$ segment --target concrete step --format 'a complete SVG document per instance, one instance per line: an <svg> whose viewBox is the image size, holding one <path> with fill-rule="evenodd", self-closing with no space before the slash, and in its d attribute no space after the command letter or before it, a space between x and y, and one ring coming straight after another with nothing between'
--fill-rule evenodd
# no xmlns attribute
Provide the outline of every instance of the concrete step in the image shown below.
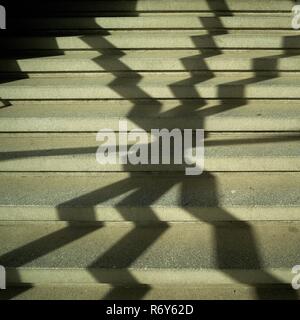
<svg viewBox="0 0 300 320"><path fill-rule="evenodd" d="M201 29L282 29L291 29L291 19L290 15L261 14L254 13L250 15L220 16L216 17L215 13L189 14L175 14L170 15L166 14L154 14L150 16L122 17L73 17L35 18L29 19L27 18L11 19L11 27L19 31L20 26L28 31L31 30L43 30L46 32L53 30L86 30L95 29L97 30L106 29L110 30L115 29Z"/></svg>
<svg viewBox="0 0 300 320"><path fill-rule="evenodd" d="M54 76L45 78L43 77L7 81L3 80L0 86L0 97L5 100L50 99L149 99L171 98L173 99L190 98L211 98L215 99L228 98L239 98L244 99L248 98L283 99L300 98L300 92L298 89L300 82L300 75L280 76L276 77L276 74L262 75L258 75L254 73L220 74L195 74L185 73L181 74L161 73L153 74L139 73L139 75L126 76L109 74L75 77Z"/></svg>
<svg viewBox="0 0 300 320"><path fill-rule="evenodd" d="M5 101L0 104L0 132L42 132L91 131L95 132L107 127L115 131L119 131L119 120L126 120L128 124L128 130L139 128L149 131L154 127L171 129L176 128L184 129L188 128L197 129L202 128L209 131L300 131L300 102L296 100L218 100L189 100L145 100L127 101L129 100L69 101L13 101L5 105Z"/></svg>
<svg viewBox="0 0 300 320"><path fill-rule="evenodd" d="M165 224L153 226L134 226L125 224L109 226L73 226L62 223L20 223L2 224L0 228L0 237L2 245L0 249L0 264L6 267L8 284L44 284L105 283L113 285L131 285L144 284L153 286L176 285L188 286L207 285L233 285L242 284L252 286L267 284L283 285L290 284L295 275L290 270L299 263L300 222L272 222L230 223L193 223ZM296 292L291 287L291 293Z"/></svg>
<svg viewBox="0 0 300 320"><path fill-rule="evenodd" d="M133 222L147 224L154 224L159 221L174 222L187 221L191 222L242 221L300 221L300 199L299 194L300 172L270 173L232 173L207 173L196 177L186 176L176 173L40 173L0 173L0 184L6 187L0 189L0 221L77 221L93 223L98 221L107 223L112 222Z"/></svg>
<svg viewBox="0 0 300 320"><path fill-rule="evenodd" d="M300 71L300 51L291 51L287 53L282 50L264 50L242 51L226 51L221 54L213 50L205 50L201 51L193 50L158 50L136 51L126 51L122 55L111 52L107 54L95 51L83 51L57 55L38 54L20 57L2 58L0 61L0 72L102 72L125 71L189 71L187 70L224 71L296 71Z"/></svg>
<svg viewBox="0 0 300 320"><path fill-rule="evenodd" d="M250 0L212 0L64 1L43 1L31 8L30 0L13 10L8 9L13 27L3 34L0 66L0 178L0 264L6 268L9 290L0 292L0 299L142 299L184 299L299 298L299 292L292 289L293 267L299 265L300 215L300 91L300 33L291 28L293 0L266 1ZM149 165L99 164L96 160L96 152L100 144L96 139L96 131L106 128L118 131L119 120L128 120L128 129L179 128L206 129L204 174L196 176L186 176L186 165Z"/></svg>
<svg viewBox="0 0 300 320"><path fill-rule="evenodd" d="M64 285L54 284L56 285L30 286L24 286L10 287L5 290L0 290L0 300L94 300L138 300L142 299L147 300L252 300L261 298L270 300L300 299L300 291L291 292L290 285L270 285L258 286L259 292L251 286L243 285L207 285L183 287L179 286L154 286L149 287L145 285L134 286L132 287L113 286L105 284L84 284Z"/></svg>
<svg viewBox="0 0 300 320"><path fill-rule="evenodd" d="M128 49L185 49L208 48L222 49L222 48L245 49L300 49L300 35L299 31L293 30L270 30L266 31L240 30L213 31L205 30L192 31L178 30L168 31L156 30L135 31L121 30L119 31L101 31L93 35L81 35L57 36L38 36L32 37L26 36L18 36L4 37L1 41L3 47L2 51L13 50L53 50L58 49L62 50L113 49L117 50Z"/></svg>
<svg viewBox="0 0 300 320"><path fill-rule="evenodd" d="M119 163L118 159L120 155L116 151L116 164L99 164L96 160L96 152L101 144L101 142L96 141L96 133L42 134L34 133L6 134L2 133L0 137L0 152L1 171L121 171L183 171L188 167L183 160L183 165L173 164L166 164L124 165ZM300 136L296 133L279 133L243 134L234 133L222 134L212 133L207 135L205 142L205 161L204 170L209 171L300 171ZM170 155L173 160L173 151L171 147Z"/></svg>
<svg viewBox="0 0 300 320"><path fill-rule="evenodd" d="M179 71L137 71L128 69L127 71L100 71L92 72L88 71L76 72L63 72L58 70L53 72L20 72L17 67L15 72L0 72L0 83L9 83L13 81L36 78L40 79L44 82L45 79L60 79L57 83L61 83L61 79L63 79L68 83L70 79L83 81L88 80L95 80L101 84L104 81L111 80L111 84L113 85L125 82L131 85L132 87L143 80L144 83L150 83L154 80L160 79L160 82L176 81L181 82L181 81L190 80L188 83L204 81L214 78L226 78L230 80L237 79L250 82L250 80L254 79L258 81L263 81L271 79L291 77L294 79L300 76L300 71L287 71L267 70L245 71L225 70L221 71L203 70ZM110 84L106 84L107 87Z"/></svg>
<svg viewBox="0 0 300 320"><path fill-rule="evenodd" d="M290 12L292 7L296 4L294 0L282 0L278 1L266 0L265 1L253 0L242 1L236 0L227 0L223 1L215 0L206 1L190 0L163 0L165 1L155 0L123 1L57 1L54 6L53 1L45 1L42 3L38 3L33 7L38 11L42 10L43 14L46 15L50 13L65 14L83 11L87 13L107 12L111 13L115 12L119 14L122 12L130 13L145 12L176 12L223 11L227 12L229 11L236 12L234 11L275 12ZM26 5L20 5L20 9L24 7L26 10Z"/></svg>

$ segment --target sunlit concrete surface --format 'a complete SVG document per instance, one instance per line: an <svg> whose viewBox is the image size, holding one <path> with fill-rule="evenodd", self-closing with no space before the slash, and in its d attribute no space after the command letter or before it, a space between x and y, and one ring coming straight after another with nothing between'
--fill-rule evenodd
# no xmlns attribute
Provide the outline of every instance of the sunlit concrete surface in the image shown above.
<svg viewBox="0 0 300 320"><path fill-rule="evenodd" d="M1 41L0 82L0 264L6 268L8 290L0 290L0 299L298 299L300 292L292 288L294 265L299 265L300 221L300 32L292 29L292 0L241 1L237 0L162 0L83 1L36 2L33 10L27 0L11 13L10 25ZM96 160L97 142L95 133L104 128L118 132L120 120L127 121L128 130L138 128L149 132L156 128L205 129L205 172L198 176L186 176L182 165L100 165Z"/></svg>

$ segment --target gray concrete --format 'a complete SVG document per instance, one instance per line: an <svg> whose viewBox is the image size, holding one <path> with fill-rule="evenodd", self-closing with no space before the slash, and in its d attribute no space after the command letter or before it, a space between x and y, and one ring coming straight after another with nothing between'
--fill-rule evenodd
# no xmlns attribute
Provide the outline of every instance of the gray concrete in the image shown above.
<svg viewBox="0 0 300 320"><path fill-rule="evenodd" d="M290 0L224 0L156 0L118 1L79 1L35 4L49 14L49 19L11 22L20 29L13 36L4 37L1 42L2 54L0 61L0 264L6 267L9 290L0 292L0 299L143 299L257 299L274 298L297 299L300 293L292 289L292 266L299 265L300 221L300 134L299 100L300 68L300 33L291 27L291 10L295 2ZM116 130L120 119L129 121L129 128L206 128L205 153L205 174L193 177L184 175L183 166L145 166L99 165L94 157L97 147L95 132L106 127Z"/></svg>
<svg viewBox="0 0 300 320"><path fill-rule="evenodd" d="M299 195L300 173L215 173L211 175L205 174L199 177L189 177L178 174L157 174L101 173L4 173L0 174L0 184L5 187L0 190L0 221L6 221L98 221L109 222L128 221L144 223L152 223L158 221L244 221L256 221L261 220L272 221L279 220L300 221L300 199Z"/></svg>
<svg viewBox="0 0 300 320"><path fill-rule="evenodd" d="M172 15L153 14L149 16L129 17L88 17L40 18L36 18L29 21L26 19L20 21L20 19L17 20L19 26L24 24L24 27L34 30L44 30L49 33L54 30L59 30L63 33L64 29L79 30L83 29L87 33L90 29L94 30L109 29L178 29L179 27L185 29L220 29L224 28L233 29L247 29L251 28L258 29L290 29L290 16L286 14L276 15L272 15L265 13L261 14L245 15L225 16L215 17L214 13L203 13L199 14L195 13L193 15L183 12L179 12ZM13 26L13 18L11 21Z"/></svg>
<svg viewBox="0 0 300 320"><path fill-rule="evenodd" d="M201 223L167 225L147 227L141 227L121 225L107 226L70 226L62 224L45 224L37 223L2 225L0 229L0 238L2 245L0 249L0 264L6 266L8 283L97 283L123 284L130 285L137 283L157 285L242 284L289 284L294 276L290 269L299 262L299 222L269 222L205 224Z"/></svg>
<svg viewBox="0 0 300 320"><path fill-rule="evenodd" d="M224 50L223 54L217 55L214 50L205 50L146 50L141 52L137 50L127 51L121 56L112 52L107 53L103 53L91 50L85 51L68 51L63 54L51 56L45 56L34 58L27 57L25 53L23 59L1 59L0 64L0 72L22 72L26 73L41 72L96 72L131 71L188 71L186 70L197 71L272 71L276 70L279 74L283 71L299 71L300 65L300 51L294 51L292 55L287 55L281 50L252 50L250 51L244 50L240 52Z"/></svg>
<svg viewBox="0 0 300 320"><path fill-rule="evenodd" d="M104 128L108 128L119 131L119 120L127 120L129 130L139 128L149 131L154 128L178 128L182 129L189 128L197 129L202 128L208 131L300 131L300 103L296 100L256 100L244 101L228 100L224 101L218 100L161 100L155 101L160 105L158 113L156 103L150 100L134 101L123 100L117 101L113 100L85 101L66 101L62 102L52 101L15 101L10 103L11 105L0 109L0 132L24 132L39 131L52 132L81 131L85 132L90 131L96 132Z"/></svg>
<svg viewBox="0 0 300 320"><path fill-rule="evenodd" d="M185 287L183 286L152 286L149 288L148 286L118 287L102 284L94 284L68 285L70 286L56 284L56 286L47 285L39 286L22 286L8 289L4 291L0 291L0 299L27 300L104 300L108 299L127 300L127 299L134 300L138 299L153 300L217 300L251 300L260 298L254 287L243 285L214 285L206 286L202 285L198 287L194 286ZM259 291L263 293L264 299L291 299L291 292L289 284L285 286L279 285L266 285L259 287ZM300 292L295 290L295 299L300 298Z"/></svg>
<svg viewBox="0 0 300 320"><path fill-rule="evenodd" d="M219 32L212 33L208 30L188 31L177 30L163 31L159 30L155 31L133 31L129 32L125 30L123 31L110 31L108 35L106 31L93 35L66 36L54 37L56 36L42 37L16 37L2 38L3 52L6 49L14 50L45 49L59 49L63 50L74 49L78 50L87 49L151 49L185 49L208 48L223 49L221 48L250 49L280 49L284 48L289 49L300 49L299 33L293 30L286 30L282 31L278 30L255 31L251 30L229 30L225 32Z"/></svg>
<svg viewBox="0 0 300 320"><path fill-rule="evenodd" d="M101 165L96 160L96 152L101 143L96 141L96 133L44 134L40 133L8 134L2 133L0 137L0 171L7 171L183 171L186 165L133 165L111 164ZM300 135L295 133L287 134L277 134L273 133L257 134L246 133L242 134L215 134L211 133L205 140L205 158L204 169L208 171L300 171Z"/></svg>
<svg viewBox="0 0 300 320"><path fill-rule="evenodd" d="M212 98L216 99L225 98L264 98L268 99L273 98L300 98L300 92L298 89L300 82L300 75L276 77L272 76L258 76L253 74L241 73L234 75L226 75L222 74L216 77L201 75L193 77L189 74L164 74L140 74L140 77L135 77L125 76L120 78L110 74L82 77L57 77L24 79L12 81L4 83L0 86L0 96L4 99L10 100L17 99L130 99L141 98L148 99L153 98L157 99L162 98Z"/></svg>
<svg viewBox="0 0 300 320"><path fill-rule="evenodd" d="M77 1L70 6L69 12L79 12L83 10L87 12L108 12L149 12L154 11L165 12L204 11L253 11L286 12L290 12L291 7L296 3L292 0L282 0L278 1L268 0L263 1L255 0L248 0L244 1L234 0L228 0L220 2L219 0L200 1L198 0L168 0L164 1L158 0L121 1L114 2L116 1L97 1L97 4L93 1ZM46 8L50 8L52 12L60 12L64 10L69 1L60 1L55 7L48 5L42 4L42 7Z"/></svg>

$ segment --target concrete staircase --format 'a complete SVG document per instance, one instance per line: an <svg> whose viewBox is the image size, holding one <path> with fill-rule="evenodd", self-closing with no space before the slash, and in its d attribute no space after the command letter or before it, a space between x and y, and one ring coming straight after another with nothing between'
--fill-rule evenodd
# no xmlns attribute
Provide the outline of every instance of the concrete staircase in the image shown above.
<svg viewBox="0 0 300 320"><path fill-rule="evenodd" d="M292 267L300 263L300 32L291 29L291 10L296 1L289 0L265 1L251 0L115 0L111 1L54 1L37 3L34 12L26 5L10 17L7 35L1 38L0 81L0 265L6 266L8 290L0 292L1 299L227 299L300 298L300 292L292 289ZM205 173L199 176L185 176L183 167L160 165L98 165L95 155L97 149L96 132L104 128L118 129L118 120L128 120L128 129L175 128L206 129Z"/></svg>

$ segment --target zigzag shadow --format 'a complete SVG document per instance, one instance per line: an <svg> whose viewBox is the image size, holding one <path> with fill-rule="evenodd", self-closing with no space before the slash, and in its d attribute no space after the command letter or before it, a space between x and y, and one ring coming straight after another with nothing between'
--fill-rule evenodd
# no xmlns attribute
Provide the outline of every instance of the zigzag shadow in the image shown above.
<svg viewBox="0 0 300 320"><path fill-rule="evenodd" d="M251 285L241 277L237 277L235 273L228 273L228 268L232 268L232 261L227 255L234 241L241 240L241 234L243 235L242 244L240 243L241 252L234 251L240 255L240 260L250 259L252 263L251 268L260 269L262 265L255 239L251 227L247 222L237 221L230 213L223 210L220 219L242 223L242 233L229 234L212 221L211 223L215 230L215 241L217 245L217 264L219 268L240 283ZM21 266L56 249L64 246L78 239L78 232L73 233L74 225L70 222L69 226L55 233L19 248L1 257L1 262L5 265L16 265ZM148 248L161 237L168 228L168 224L162 223L162 227L157 229L153 236L145 241L139 238L138 225L112 247L89 266L92 269L100 265L108 257L116 256L125 249L130 251L122 266L124 279L132 284L139 285L138 281L132 276L129 270L130 265ZM130 198L144 196L146 191L143 184L136 185L129 178L115 185L111 185L106 189L96 190L90 193L61 204L56 208L62 221L66 220L65 207L78 204L90 198L96 206L107 198L133 190L133 194L118 204L117 208L124 219L130 218L127 211L121 208ZM151 112L160 113L162 107L161 103L139 88L138 84L142 78L139 73L129 68L119 60L125 53L120 49L107 42L106 47L115 51L115 66L121 70L130 72L135 81L132 88L139 96L152 102L153 106ZM181 195L182 201L186 202L189 196L187 193L189 189L185 177L181 177L171 183L165 185L162 193L161 189L156 190L154 180L152 194L148 194L147 203L143 209L146 215L151 218L150 220L159 222L150 206L175 184L181 184ZM132 101L133 105L132 111L128 114L128 118L134 119L138 109L138 104L118 85L120 80L116 74L116 79L109 86L125 99ZM246 103L245 87L249 84L261 81L260 77L256 76L239 83L239 96L244 98L229 107L236 108ZM206 186L210 190L214 190L215 196L213 200L214 205L218 206L217 187L213 174L210 174L210 184ZM188 82L190 86L190 96L199 96L191 84L198 84L200 79L192 75ZM218 87L218 95L222 101L220 106L228 108L227 100L222 98L226 91L226 85ZM92 227L80 228L79 235L82 237L102 227L96 224ZM105 70L112 73L105 61L100 57L94 60ZM213 41L213 36L204 36L210 41L210 45L216 50L214 56L222 53ZM182 100L177 88L178 82L170 86L175 98ZM85 213L90 221L96 221L95 210L89 209ZM257 297L262 299L266 296L259 286L255 286ZM195 115L199 113L206 101L199 97L201 102L195 108ZM111 299L117 295L117 286L104 298ZM138 298L142 298L150 290L150 286L145 286ZM199 64L205 66L204 58L209 56L199 53ZM136 1L130 1L131 7L127 9L133 14L136 7ZM279 280L266 273L272 283L280 284ZM98 276L100 275L94 272L94 277L101 283L107 280ZM197 48L201 39L195 36L192 40ZM203 81L210 79L215 76L211 70ZM93 48L93 44L83 36L81 39ZM296 298L295 292L290 289L289 298ZM221 1L221 6L226 12L226 1ZM188 67L189 57L181 61ZM31 252L30 256L24 258L24 251ZM199 126L200 128L204 126L205 116ZM215 11L214 2L211 2L211 10ZM254 67L260 64L259 60L254 62ZM124 166L124 171L128 171L129 167ZM274 57L274 67L276 69L276 62ZM143 126L138 121L136 125ZM221 30L218 34L225 34ZM200 222L202 217L197 216ZM140 166L141 172L144 167Z"/></svg>

